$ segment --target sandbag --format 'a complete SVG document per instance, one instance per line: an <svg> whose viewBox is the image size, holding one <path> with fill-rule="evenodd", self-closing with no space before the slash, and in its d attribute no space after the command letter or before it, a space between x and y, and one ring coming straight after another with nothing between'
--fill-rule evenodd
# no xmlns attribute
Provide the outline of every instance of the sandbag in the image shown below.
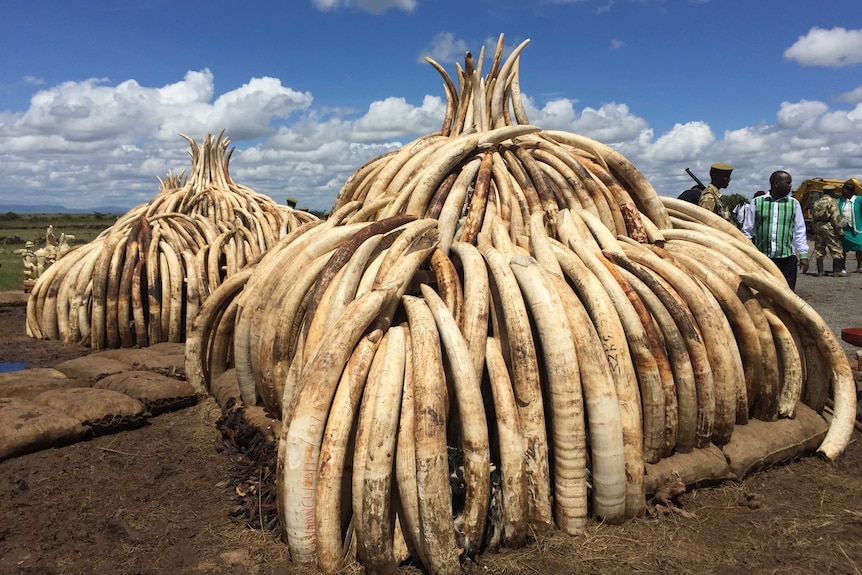
<svg viewBox="0 0 862 575"><path fill-rule="evenodd" d="M56 447L73 443L83 438L88 429L77 420L45 405L17 397L0 398L0 461L12 457L51 447Z"/></svg>
<svg viewBox="0 0 862 575"><path fill-rule="evenodd" d="M179 342L161 342L145 348L153 353L166 356L169 355L173 355L184 356L185 352L185 343Z"/></svg>
<svg viewBox="0 0 862 575"><path fill-rule="evenodd" d="M46 390L85 386L81 381L68 378L61 372L52 368L33 368L18 371L0 374L0 397L16 397L30 400Z"/></svg>
<svg viewBox="0 0 862 575"><path fill-rule="evenodd" d="M646 471L644 481L646 495L652 495L658 489L666 484L674 482L676 477L689 488L711 486L736 478L729 468L727 461L720 448L710 443L708 446L685 453L677 453L669 457L664 458L653 464L646 464ZM745 426L737 426L734 431L734 437L737 430Z"/></svg>
<svg viewBox="0 0 862 575"><path fill-rule="evenodd" d="M146 348L131 348L107 350L92 354L97 357L118 360L138 370L154 371L170 377L185 378L184 370L185 364L184 344L163 342Z"/></svg>
<svg viewBox="0 0 862 575"><path fill-rule="evenodd" d="M197 400L197 396L192 386L187 382L149 371L128 371L107 376L94 383L93 388L112 390L123 393L138 400L143 403L146 410L152 415L180 409L194 405Z"/></svg>
<svg viewBox="0 0 862 575"><path fill-rule="evenodd" d="M744 426L737 426L734 430L731 441L722 448L730 470L737 479L741 479L756 471L812 454L822 442L828 429L828 423L813 410L799 401L794 419L782 419L772 422L764 422L754 419Z"/></svg>
<svg viewBox="0 0 862 575"><path fill-rule="evenodd" d="M89 385L106 376L131 370L131 365L112 358L100 356L100 354L93 354L62 362L54 367L69 378L81 380Z"/></svg>
<svg viewBox="0 0 862 575"><path fill-rule="evenodd" d="M88 428L93 435L100 435L116 431L138 427L145 422L146 416L144 405L136 399L117 391L92 388L71 388L46 391L34 398L34 402L47 406L72 418Z"/></svg>
<svg viewBox="0 0 862 575"><path fill-rule="evenodd" d="M828 429L827 421L800 401L797 405L795 418L767 422L751 419L748 424L735 426L730 442L721 448L713 445L684 454L675 454L656 463L646 465L645 488L647 495L651 494L664 485L673 482L676 474L687 487L700 487L718 484L726 480L741 480L754 472L812 454L821 443Z"/></svg>

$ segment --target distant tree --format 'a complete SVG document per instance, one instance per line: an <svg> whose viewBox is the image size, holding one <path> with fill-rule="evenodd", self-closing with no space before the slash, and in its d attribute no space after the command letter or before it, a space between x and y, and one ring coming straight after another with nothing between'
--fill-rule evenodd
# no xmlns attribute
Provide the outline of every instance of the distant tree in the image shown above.
<svg viewBox="0 0 862 575"><path fill-rule="evenodd" d="M19 214L15 212L11 211L10 211L3 214L2 219L7 220L16 220L20 218Z"/></svg>
<svg viewBox="0 0 862 575"><path fill-rule="evenodd" d="M97 220L101 220L105 218L106 214L103 213L98 211L94 211L93 213L93 217Z"/></svg>

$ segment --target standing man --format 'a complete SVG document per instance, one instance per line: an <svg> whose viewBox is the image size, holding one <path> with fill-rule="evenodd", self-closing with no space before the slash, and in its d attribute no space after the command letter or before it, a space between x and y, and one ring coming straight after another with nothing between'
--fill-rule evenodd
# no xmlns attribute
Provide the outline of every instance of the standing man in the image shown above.
<svg viewBox="0 0 862 575"><path fill-rule="evenodd" d="M733 169L731 165L723 163L714 163L710 169L710 183L701 194L698 205L712 212L733 223L729 210L723 203L721 190L727 188L730 182Z"/></svg>
<svg viewBox="0 0 862 575"><path fill-rule="evenodd" d="M733 211L733 216L738 228L741 229L744 222L745 213L752 209L752 201L755 198L765 195L766 192L762 190L757 190L754 194L752 200L747 201L739 204L737 206Z"/></svg>
<svg viewBox="0 0 862 575"><path fill-rule="evenodd" d="M803 274L809 270L808 249L805 224L800 203L790 195L792 182L791 175L785 171L776 171L770 177L770 193L752 200L752 209L746 211L744 223L742 229L743 234L753 242L757 248L774 262L782 273L791 289L795 290L797 274L797 256Z"/></svg>
<svg viewBox="0 0 862 575"><path fill-rule="evenodd" d="M842 197L838 200L843 230L843 246L845 257L847 252L854 251L856 258L856 273L862 273L862 230L862 197L855 195L856 186L853 179L846 181L842 187Z"/></svg>
<svg viewBox="0 0 862 575"><path fill-rule="evenodd" d="M840 212L836 198L837 190L834 185L823 185L823 196L814 203L811 209L812 223L815 241L814 257L816 258L817 276L821 278L824 274L824 257L832 257L833 265L833 277L844 277L848 274L844 268L844 253L842 247L843 230L842 229Z"/></svg>

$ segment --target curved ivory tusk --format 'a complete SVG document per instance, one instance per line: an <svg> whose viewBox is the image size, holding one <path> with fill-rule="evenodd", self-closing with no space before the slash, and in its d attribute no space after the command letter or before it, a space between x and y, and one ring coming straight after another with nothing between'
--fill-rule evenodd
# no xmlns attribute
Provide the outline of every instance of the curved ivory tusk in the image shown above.
<svg viewBox="0 0 862 575"><path fill-rule="evenodd" d="M460 330L468 344L477 380L481 381L485 359L485 342L488 332L490 287L488 273L484 260L478 250L473 245L459 242L452 245L452 253L456 255L460 262L463 271L464 285L464 299L463 310L459 324Z"/></svg>
<svg viewBox="0 0 862 575"><path fill-rule="evenodd" d="M464 513L465 552L472 557L480 550L483 540L489 500L490 457L487 421L478 381L474 371L468 347L454 319L439 296L428 286L423 283L420 287L423 296L434 318L448 360L459 416L464 463L464 478L466 485L466 495Z"/></svg>
<svg viewBox="0 0 862 575"><path fill-rule="evenodd" d="M744 273L740 276L746 284L764 294L783 308L812 335L823 356L831 367L834 404L834 416L826 436L817 451L830 460L835 460L845 449L852 435L856 416L856 392L854 378L846 355L830 328L811 306L790 290L776 285L773 280L762 275Z"/></svg>
<svg viewBox="0 0 862 575"><path fill-rule="evenodd" d="M373 290L349 305L319 346L317 351L303 370L301 390L296 399L292 417L283 419L284 432L282 440L284 453L283 464L278 474L278 489L282 494L284 505L281 515L293 559L300 563L313 562L315 545L314 504L313 504L320 446L326 419L338 380L349 355L365 330L390 301L391 293L380 290Z"/></svg>
<svg viewBox="0 0 862 575"><path fill-rule="evenodd" d="M564 307L557 294L545 281L535 260L526 256L515 256L510 263L536 326L541 344L545 378L549 396L549 411L551 427L551 452L554 462L554 499L556 525L565 532L573 535L582 532L586 525L587 503L586 476L586 443L585 418L580 374L572 333L565 315L558 312Z"/></svg>
<svg viewBox="0 0 862 575"><path fill-rule="evenodd" d="M765 307L764 312L767 319L775 341L781 368L781 378L782 384L777 400L777 415L792 418L795 413L796 407L801 395L803 381L802 370L802 363L796 343L790 329L779 317L775 310Z"/></svg>
<svg viewBox="0 0 862 575"><path fill-rule="evenodd" d="M460 571L451 516L452 506L448 474L448 460L446 434L447 392L439 337L433 315L423 299L412 296L403 296L402 301L408 317L413 361L415 451L416 480L419 509L420 531L425 546L428 571L449 575L459 575Z"/></svg>
<svg viewBox="0 0 862 575"><path fill-rule="evenodd" d="M549 274L546 277L559 294L571 331L571 337L577 350L577 358L583 390L589 436L589 455L592 490L592 512L604 521L611 523L621 522L626 516L626 450L619 404L614 381L602 341L587 308L563 279Z"/></svg>
<svg viewBox="0 0 862 575"><path fill-rule="evenodd" d="M501 254L493 248L488 247L482 251L490 272L492 305L496 313L495 324L499 332L504 354L508 358L521 426L525 441L525 464L528 494L528 521L536 528L545 529L552 524L549 463L547 438L544 413L544 402L540 385L538 360L525 304L513 272Z"/></svg>
<svg viewBox="0 0 862 575"><path fill-rule="evenodd" d="M378 381L373 387L375 393L371 400L373 404L373 415L369 422L368 445L364 461L354 463L364 464L361 494L361 514L358 521L358 530L362 531L361 543L364 547L365 560L372 571L379 573L393 573L397 571L393 545L393 510L391 506L396 438L403 392L406 355L405 327L393 326L386 333L378 351L378 356L382 351L383 357Z"/></svg>
<svg viewBox="0 0 862 575"><path fill-rule="evenodd" d="M502 353L499 340L492 337L486 337L485 357L496 417L502 479L501 483L502 495L502 538L505 545L516 548L525 545L527 530L526 516L527 512L525 471L524 464L524 442L518 419L517 407L511 381Z"/></svg>
<svg viewBox="0 0 862 575"><path fill-rule="evenodd" d="M715 408L711 440L718 445L724 445L729 441L736 418L738 379L741 375L736 368L735 359L731 356L726 331L721 321L726 321L722 314L717 314L699 285L692 277L669 262L659 257L642 245L623 242L622 246L626 256L636 262L651 268L673 287L685 300L692 312L701 332L714 376Z"/></svg>

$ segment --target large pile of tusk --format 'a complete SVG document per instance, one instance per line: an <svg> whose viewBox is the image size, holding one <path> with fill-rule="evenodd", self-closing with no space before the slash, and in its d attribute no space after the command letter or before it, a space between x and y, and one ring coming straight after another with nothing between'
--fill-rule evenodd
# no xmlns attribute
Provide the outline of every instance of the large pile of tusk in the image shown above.
<svg viewBox="0 0 862 575"><path fill-rule="evenodd" d="M310 214L278 205L270 198L232 181L228 172L229 157L228 140L208 135L199 147L191 138L183 136L191 145L192 171L188 178L169 174L161 183L160 190L152 200L129 211L91 242L71 251L39 278L28 299L26 329L31 337L76 342L88 342L93 349L146 346L162 342L182 342L200 306L220 284L258 258L289 232L316 218Z"/></svg>
<svg viewBox="0 0 862 575"><path fill-rule="evenodd" d="M766 421L792 417L802 402L819 412L831 391L836 413L818 451L833 460L847 447L855 415L855 388L846 355L822 319L789 289L776 269L733 228L696 206L658 196L638 170L612 148L575 134L543 131L529 124L520 102L517 66L524 42L501 65L502 35L487 76L468 54L456 86L440 67L449 106L442 130L362 166L342 187L329 220L300 226L242 272L228 279L204 302L186 344L186 375L201 390L234 370L237 393L246 405L260 404L281 419L278 481L279 515L294 562L317 562L324 572L335 573L350 557L377 573L390 573L408 556L432 573L460 573L460 565L487 547L523 545L531 532L554 527L574 535L583 531L589 514L613 522L641 515L645 507L644 466L669 456L728 443L735 429L753 417Z"/></svg>

